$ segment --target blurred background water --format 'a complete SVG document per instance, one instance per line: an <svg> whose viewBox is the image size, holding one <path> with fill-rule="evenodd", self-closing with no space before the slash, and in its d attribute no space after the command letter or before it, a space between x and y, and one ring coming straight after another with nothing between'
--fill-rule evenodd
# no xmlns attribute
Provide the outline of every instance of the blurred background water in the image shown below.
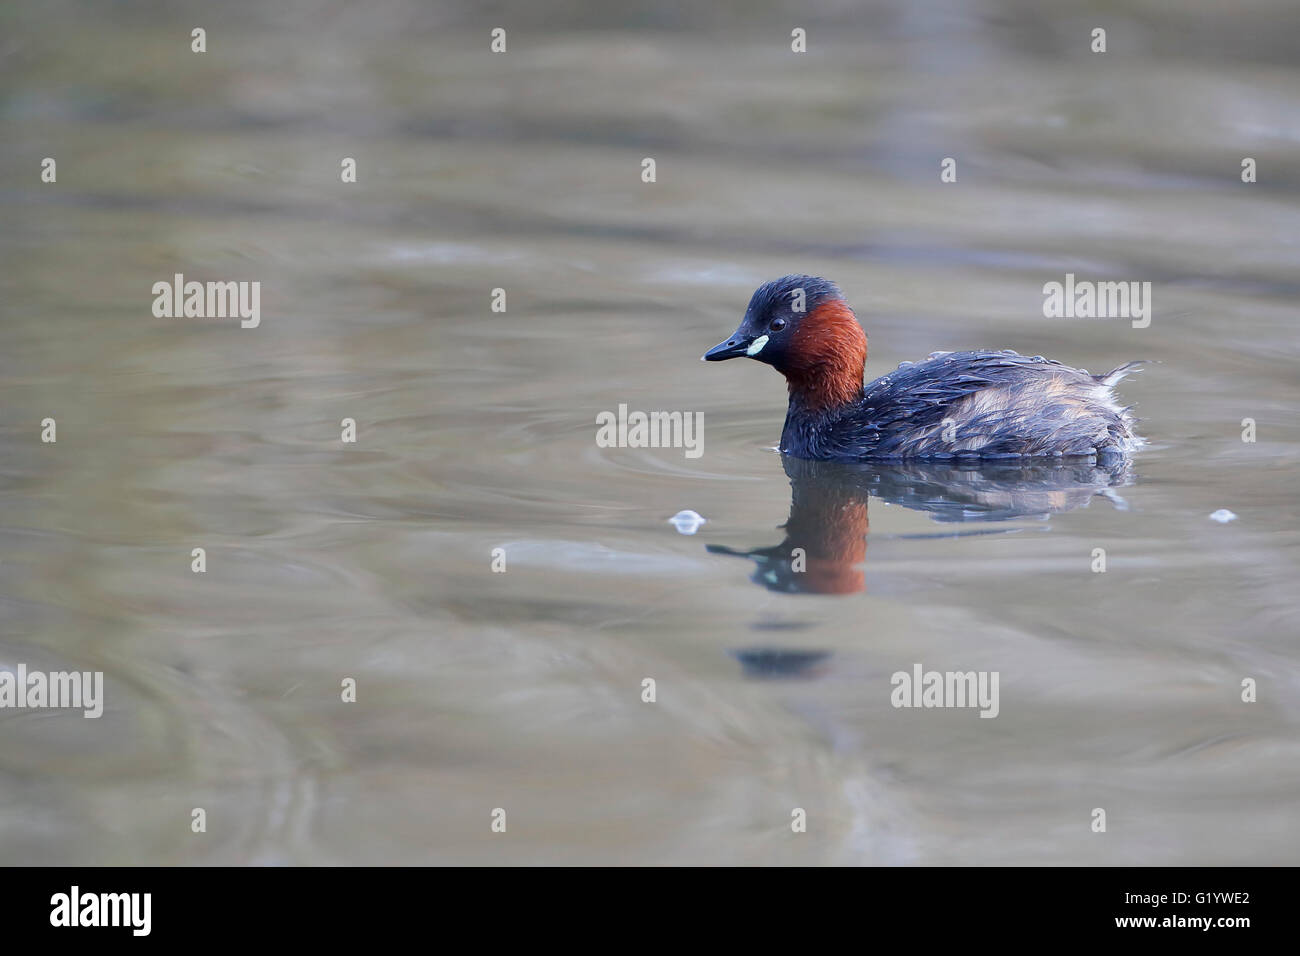
<svg viewBox="0 0 1300 956"><path fill-rule="evenodd" d="M108 702L100 721L66 711L0 711L0 863L1296 864L1300 824L1296 470L1300 441L1295 298L1300 288L1300 12L1290 0L1040 3L1023 0L755 3L103 3L22 0L0 13L0 668L103 670ZM700 364L699 354L731 332L756 284L795 271L839 281L871 336L871 377L936 349L1011 348L1100 372L1135 357L1159 362L1121 386L1151 443L1128 476L803 469L773 453L785 408L780 378L758 363ZM1066 275L1153 282L1153 322L1043 318L1042 286ZM890 707L891 673L925 668L1001 672L1001 715ZM262 323L153 317L151 286L180 271L189 279L261 281ZM595 415L618 408L704 412L704 451L597 448ZM782 541L803 535L818 549L811 578L791 575ZM666 522L684 508L709 519L693 537ZM507 29L507 54L488 52L491 28ZM942 158L958 159L958 183L939 182ZM358 182L340 182L341 158L357 158ZM1242 157L1258 161L1259 183L1241 183ZM1107 809L1108 833L1090 832L1092 808ZM790 832L793 807L808 811L808 833ZM43 418L57 419L57 444L40 443ZM207 30L207 53L190 52L191 28ZM207 549L207 573L190 572L192 548ZM57 184L39 181L45 156L57 159ZM191 833L192 808L207 810L208 833ZM794 27L807 29L808 53L790 52ZM490 832L494 807L507 809L508 833ZM1243 678L1259 682L1258 703L1240 701ZM358 422L357 444L339 442L345 417ZM1107 28L1107 53L1089 52L1096 26ZM642 158L657 160L657 183L641 182ZM357 680L357 703L339 700L344 677ZM642 679L657 681L657 703L641 702Z"/></svg>

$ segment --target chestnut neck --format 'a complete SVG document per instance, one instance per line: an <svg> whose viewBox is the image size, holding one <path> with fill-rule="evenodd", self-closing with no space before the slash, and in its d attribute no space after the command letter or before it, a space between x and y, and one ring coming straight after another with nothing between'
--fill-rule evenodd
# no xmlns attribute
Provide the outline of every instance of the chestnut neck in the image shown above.
<svg viewBox="0 0 1300 956"><path fill-rule="evenodd" d="M851 404L862 396L864 367L867 355L867 337L847 303L838 299L823 302L803 318L792 337L789 357L781 370L786 377L792 406L811 411L825 411Z"/></svg>

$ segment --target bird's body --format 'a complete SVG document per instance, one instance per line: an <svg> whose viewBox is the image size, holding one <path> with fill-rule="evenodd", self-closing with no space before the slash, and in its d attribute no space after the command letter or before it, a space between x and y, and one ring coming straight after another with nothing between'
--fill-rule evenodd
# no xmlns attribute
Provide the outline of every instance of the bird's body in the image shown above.
<svg viewBox="0 0 1300 956"><path fill-rule="evenodd" d="M1009 351L935 352L924 361L904 364L866 385L860 398L850 404L812 410L792 400L781 440L781 450L800 458L831 460L946 459L956 457L1002 458L1128 454L1139 446L1131 416L1114 400L1112 386L1130 369L1127 365L1101 377L1039 357L1025 357Z"/></svg>
<svg viewBox="0 0 1300 956"><path fill-rule="evenodd" d="M1127 456L1141 445L1131 414L1114 399L1113 385L1140 363L1128 363L1100 377L1038 356L1026 357L1011 351L936 352L924 361L904 365L862 386L867 338L834 284L812 276L788 276L759 288L737 333L704 356L711 361L747 355L777 367L787 378L790 400L780 450L800 458L835 461L973 458L999 459L1092 456L1110 458Z"/></svg>

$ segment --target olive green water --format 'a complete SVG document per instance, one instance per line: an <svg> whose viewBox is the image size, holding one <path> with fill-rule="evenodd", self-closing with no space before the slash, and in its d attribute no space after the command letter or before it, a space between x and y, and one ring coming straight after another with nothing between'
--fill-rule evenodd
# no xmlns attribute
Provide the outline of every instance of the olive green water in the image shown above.
<svg viewBox="0 0 1300 956"><path fill-rule="evenodd" d="M0 668L104 671L106 713L0 709L0 863L1294 864L1300 860L1297 334L1300 246L1300 16L1290 2L1065 4L994 2L668 6L416 4L124 4L16 3L0 15ZM781 547L792 489L775 444L785 407L779 377L756 362L703 365L699 354L731 332L757 283L796 270L837 279L871 334L871 375L937 349L1012 348L1100 371L1137 357L1158 362L1120 387L1150 441L1126 484L1073 475L795 473L814 568L799 577ZM1000 715L891 707L891 674L924 668L1000 673ZM180 272L193 279L261 281L261 322L153 317L151 286ZM1065 277L1152 282L1153 320L1043 318L1042 286ZM704 413L704 451L597 447L595 415L619 407ZM686 508L709 519L693 537L666 522ZM1108 52L1088 51L1093 26L1108 27ZM808 30L809 53L790 53L791 28ZM494 26L507 28L507 53L487 52ZM192 27L206 28L208 53L190 52ZM358 182L340 182L341 158L357 159ZM1241 183L1242 157L1258 161L1259 182ZM942 158L957 159L957 183L940 183ZM57 183L39 180L45 156L57 159ZM357 442L340 442L342 419L356 419ZM791 832L792 809L807 811L807 833Z"/></svg>

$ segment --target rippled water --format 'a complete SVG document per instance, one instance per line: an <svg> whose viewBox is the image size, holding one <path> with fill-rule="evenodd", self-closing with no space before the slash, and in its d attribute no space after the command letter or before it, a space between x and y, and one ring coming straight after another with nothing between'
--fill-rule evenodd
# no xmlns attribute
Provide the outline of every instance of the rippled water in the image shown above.
<svg viewBox="0 0 1300 956"><path fill-rule="evenodd" d="M24 4L6 10L0 47L3 268L0 272L0 668L103 670L106 713L0 710L0 861L7 863L1296 863L1300 764L1297 658L1297 268L1300 264L1300 20L1290 3L1164 4L899 3L763 5L504 8L485 18L472 4L254 5L142 7ZM1129 475L1068 466L1031 469L809 466L775 454L785 403L779 377L758 363L701 364L699 354L730 333L757 283L801 270L839 281L870 333L872 376L937 349L1012 348L1100 371L1137 357L1156 363L1121 386L1150 442ZM262 324L152 317L150 286L174 275L262 282ZM1042 285L1066 275L1153 283L1153 322L1043 318ZM1001 673L1000 714L892 708L890 677L914 666ZM597 447L595 418L619 407L704 413L704 451ZM691 537L667 522L685 508L708 519ZM487 53L489 28L508 29L508 54ZM791 26L807 27L809 54L789 53ZM1108 25L1109 53L1090 54L1087 35ZM189 52L193 25L208 29L208 54ZM958 183L939 183L939 160L957 158ZM359 182L340 183L341 157L358 159ZM1259 183L1240 182L1242 157L1258 160ZM57 158L57 184L39 182L44 156ZM808 811L808 833L790 832L793 807ZM340 443L341 419L357 420L358 442ZM57 444L39 441L43 418L57 420ZM207 834L190 832L193 808L207 810ZM190 572L194 547L207 549L207 573ZM640 182L645 156L657 159L657 183ZM1258 682L1258 703L1241 702L1242 679ZM1090 832L1095 807L1107 809L1107 833ZM507 312L490 311L492 289L507 290Z"/></svg>

